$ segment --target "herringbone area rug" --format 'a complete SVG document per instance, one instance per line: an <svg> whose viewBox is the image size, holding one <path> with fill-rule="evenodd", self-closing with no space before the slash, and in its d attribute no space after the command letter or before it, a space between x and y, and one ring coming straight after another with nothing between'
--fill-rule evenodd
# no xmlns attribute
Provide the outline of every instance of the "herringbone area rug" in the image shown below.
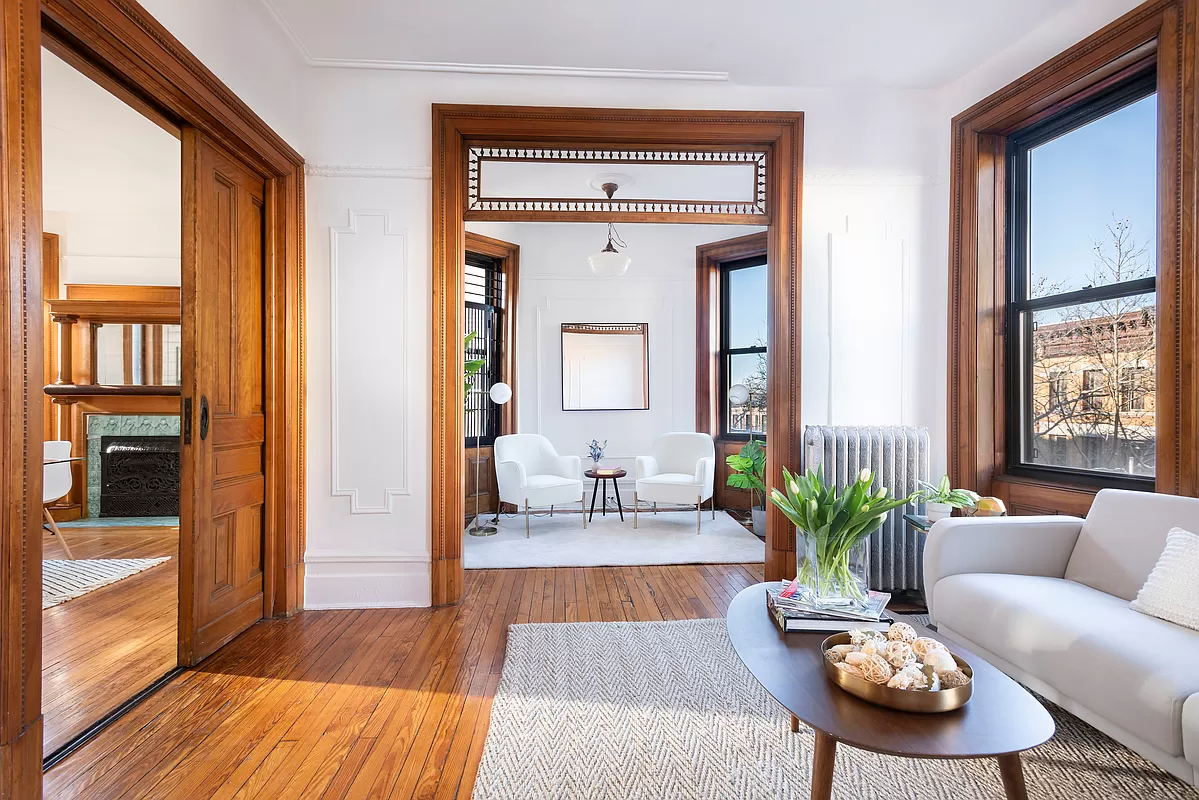
<svg viewBox="0 0 1199 800"><path fill-rule="evenodd" d="M473 795L474 800L684 800L803 800L808 798L813 735L806 727L792 735L788 716L745 669L731 647L721 619L688 622L533 624L511 626L506 658ZM1043 800L1140 798L1196 800L1198 793L1079 720L1051 706L1058 725L1056 738L1024 756L1030 797ZM894 800L898 799L995 800L1004 796L994 761L903 760L841 746L837 755L834 797L840 800Z"/></svg>

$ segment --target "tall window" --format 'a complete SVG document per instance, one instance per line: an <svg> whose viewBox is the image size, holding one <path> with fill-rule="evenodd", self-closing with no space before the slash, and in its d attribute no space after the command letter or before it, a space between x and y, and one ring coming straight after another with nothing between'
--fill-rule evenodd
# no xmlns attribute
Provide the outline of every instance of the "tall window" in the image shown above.
<svg viewBox="0 0 1199 800"><path fill-rule="evenodd" d="M765 434L767 423L767 263L764 255L721 264L720 366L721 370L722 434L732 437L745 437ZM730 389L737 385L744 385L750 391L747 402L735 404L729 401Z"/></svg>
<svg viewBox="0 0 1199 800"><path fill-rule="evenodd" d="M466 346L465 361L483 361L484 367L471 378L469 389L466 393L465 428L467 446L474 446L477 435L482 445L492 444L500 429L500 406L490 401L487 393L491 385L502 379L502 333L504 329L505 293L504 277L498 260L468 251L466 256L465 275L465 333L474 335Z"/></svg>
<svg viewBox="0 0 1199 800"><path fill-rule="evenodd" d="M1153 75L1126 83L1021 132L1009 140L1008 392L1009 470L1014 474L1080 476L1132 483L1151 481L1155 470L1154 367L1156 363L1157 99Z"/></svg>

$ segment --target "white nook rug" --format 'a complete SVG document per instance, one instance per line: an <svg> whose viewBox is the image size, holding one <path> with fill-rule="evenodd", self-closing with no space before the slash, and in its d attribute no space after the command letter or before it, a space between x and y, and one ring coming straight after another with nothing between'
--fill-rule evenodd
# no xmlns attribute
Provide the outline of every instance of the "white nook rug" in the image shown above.
<svg viewBox="0 0 1199 800"><path fill-rule="evenodd" d="M810 774L814 735L809 728L791 734L788 714L761 688L733 651L721 619L688 622L532 624L510 626L506 658L473 795L474 800L598 800L605 797L629 800L806 800L810 795ZM1057 723L1057 737L1024 756L1029 795L1036 800L1138 798L1195 800L1196 792L1071 715L1049 705ZM994 760L916 760L888 757L844 746L838 747L833 798L860 800L995 800L1004 796Z"/></svg>
<svg viewBox="0 0 1199 800"><path fill-rule="evenodd" d="M765 544L725 512L719 510L713 519L710 511L704 509L701 532L696 534L696 512L677 511L639 514L639 527L634 530L632 513L626 510L624 523L613 511L602 517L598 510L584 531L580 513L557 513L530 519L530 536L526 539L524 514L511 517L501 514L497 534L486 537L465 536L464 561L467 569L546 567L576 567L710 563L754 563L764 561Z"/></svg>
<svg viewBox="0 0 1199 800"><path fill-rule="evenodd" d="M53 607L134 575L170 560L170 556L161 558L137 559L43 560L43 609Z"/></svg>

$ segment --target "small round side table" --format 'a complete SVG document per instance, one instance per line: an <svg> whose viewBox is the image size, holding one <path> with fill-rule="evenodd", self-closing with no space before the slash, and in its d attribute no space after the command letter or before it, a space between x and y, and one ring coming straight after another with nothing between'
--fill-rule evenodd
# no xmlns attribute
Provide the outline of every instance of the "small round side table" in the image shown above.
<svg viewBox="0 0 1199 800"><path fill-rule="evenodd" d="M612 481L619 515L622 522L624 521L623 513L617 480L626 476L628 472L622 468L593 468L585 471L585 477L594 479L593 495L588 518L589 523L593 518L596 497L602 490L603 502L601 508L601 516L606 516L606 505L608 480ZM603 485L601 490L600 484L602 480Z"/></svg>

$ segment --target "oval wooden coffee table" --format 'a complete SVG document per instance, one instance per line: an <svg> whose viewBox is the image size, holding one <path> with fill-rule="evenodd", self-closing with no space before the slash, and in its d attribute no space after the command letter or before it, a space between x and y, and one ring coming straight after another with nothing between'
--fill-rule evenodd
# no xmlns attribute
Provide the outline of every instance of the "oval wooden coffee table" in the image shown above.
<svg viewBox="0 0 1199 800"><path fill-rule="evenodd" d="M1056 730L1051 716L1031 694L990 664L950 639L912 622L919 635L936 638L964 657L974 669L972 698L962 709L938 714L919 714L894 711L859 700L833 684L825 675L820 647L827 634L780 633L765 609L766 583L743 589L730 604L727 616L728 635L738 656L763 687L791 714L793 732L801 720L816 732L811 794L812 800L828 800L831 795L836 743L895 756L914 758L996 758L1008 799L1027 800L1020 753L1049 741Z"/></svg>

